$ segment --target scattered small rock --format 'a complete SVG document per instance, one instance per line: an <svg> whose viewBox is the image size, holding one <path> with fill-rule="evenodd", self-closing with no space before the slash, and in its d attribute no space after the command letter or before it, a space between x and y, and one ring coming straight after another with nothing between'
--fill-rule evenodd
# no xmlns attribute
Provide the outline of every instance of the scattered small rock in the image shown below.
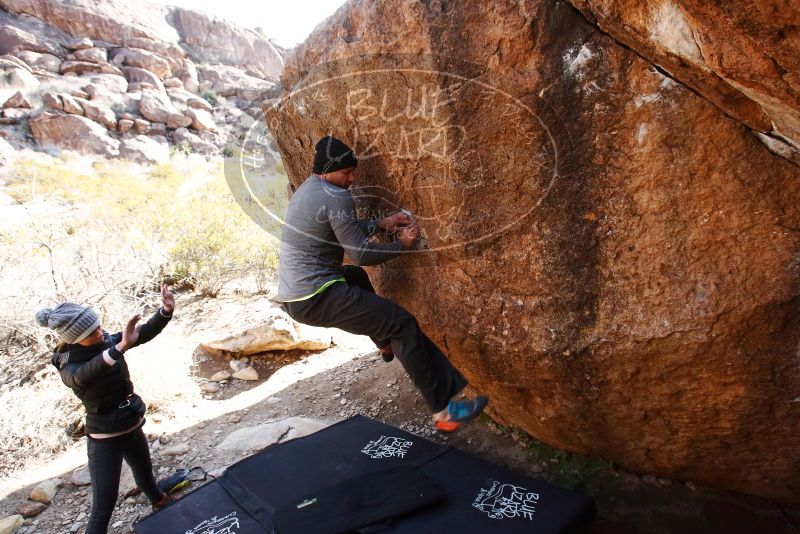
<svg viewBox="0 0 800 534"><path fill-rule="evenodd" d="M57 479L52 479L41 482L33 489L30 495L31 500L46 504L50 503L56 494L61 484L61 480L56 478Z"/></svg>
<svg viewBox="0 0 800 534"><path fill-rule="evenodd" d="M24 524L23 516L19 515L13 515L0 519L0 534L9 534Z"/></svg>
<svg viewBox="0 0 800 534"><path fill-rule="evenodd" d="M63 47L71 50L79 50L91 48L95 45L92 40L86 37L81 38L73 38L66 41L62 43Z"/></svg>
<svg viewBox="0 0 800 534"><path fill-rule="evenodd" d="M34 517L38 515L47 508L46 504L39 502L31 502L29 501L19 506L17 510L19 514L26 518Z"/></svg>
<svg viewBox="0 0 800 534"><path fill-rule="evenodd" d="M210 379L211 381L215 382L219 382L227 380L231 378L231 372L230 372L226 370L222 370L215 373Z"/></svg>
<svg viewBox="0 0 800 534"><path fill-rule="evenodd" d="M243 358L239 359L232 359L229 364L233 372L239 371L247 367L249 362L248 358Z"/></svg>
<svg viewBox="0 0 800 534"><path fill-rule="evenodd" d="M233 373L232 377L240 380L251 381L259 380L259 376L256 370L252 367L247 367Z"/></svg>
<svg viewBox="0 0 800 534"><path fill-rule="evenodd" d="M84 466L77 468L73 471L71 475L70 480L74 485L79 486L86 486L91 484L91 479L89 470L88 465L84 465Z"/></svg>
<svg viewBox="0 0 800 534"><path fill-rule="evenodd" d="M18 91L10 97L3 105L3 108L23 108L30 109L31 107L29 100L20 92Z"/></svg>
<svg viewBox="0 0 800 534"><path fill-rule="evenodd" d="M189 452L189 445L184 443L180 444L177 444L173 446L163 449L161 452L162 455L171 456L180 456Z"/></svg>
<svg viewBox="0 0 800 534"><path fill-rule="evenodd" d="M215 393L219 391L221 387L219 383L211 381L213 382L205 382L200 385L200 388L203 392L211 394Z"/></svg>
<svg viewBox="0 0 800 534"><path fill-rule="evenodd" d="M118 122L118 129L121 133L125 133L129 131L134 125L134 121L129 119L120 119Z"/></svg>

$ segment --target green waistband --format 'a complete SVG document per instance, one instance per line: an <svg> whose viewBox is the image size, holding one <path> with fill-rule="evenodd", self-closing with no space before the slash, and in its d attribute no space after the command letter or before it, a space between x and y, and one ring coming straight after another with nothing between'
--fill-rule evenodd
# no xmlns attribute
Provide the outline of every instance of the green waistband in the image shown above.
<svg viewBox="0 0 800 534"><path fill-rule="evenodd" d="M328 287L337 282L342 282L346 280L343 276L339 278L333 279L326 282L313 293L309 295L299 298L291 300L283 301L286 302L296 302L306 300L311 298L325 291Z"/></svg>

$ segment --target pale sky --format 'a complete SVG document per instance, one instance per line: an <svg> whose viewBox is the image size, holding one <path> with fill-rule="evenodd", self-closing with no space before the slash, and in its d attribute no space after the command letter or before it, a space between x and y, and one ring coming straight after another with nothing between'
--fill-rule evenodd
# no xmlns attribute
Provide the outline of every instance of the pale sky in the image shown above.
<svg viewBox="0 0 800 534"><path fill-rule="evenodd" d="M160 0L165 4L178 6L209 13L249 28L262 27L266 35L280 45L288 48L300 43L310 34L314 27L330 15L343 4L345 0L263 0L256 2L249 0Z"/></svg>

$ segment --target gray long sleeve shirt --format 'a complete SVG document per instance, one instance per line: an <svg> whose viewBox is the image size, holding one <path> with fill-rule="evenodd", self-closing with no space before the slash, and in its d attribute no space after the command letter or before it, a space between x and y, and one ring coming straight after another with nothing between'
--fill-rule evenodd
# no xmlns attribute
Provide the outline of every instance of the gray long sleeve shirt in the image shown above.
<svg viewBox="0 0 800 534"><path fill-rule="evenodd" d="M379 230L377 220L357 220L355 206L350 192L312 175L296 190L289 203L285 222L282 229L279 257L279 283L277 300L285 302L308 298L334 281L343 280L341 269L345 250L352 262L358 265L375 265L398 256L403 249L400 240L387 244L374 243L368 238Z"/></svg>

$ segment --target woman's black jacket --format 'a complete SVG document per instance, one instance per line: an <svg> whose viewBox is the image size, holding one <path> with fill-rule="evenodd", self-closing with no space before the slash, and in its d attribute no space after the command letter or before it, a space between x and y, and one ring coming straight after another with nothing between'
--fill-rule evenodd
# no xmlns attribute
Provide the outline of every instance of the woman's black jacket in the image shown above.
<svg viewBox="0 0 800 534"><path fill-rule="evenodd" d="M141 417L132 410L118 408L134 390L124 357L114 350L118 358L113 366L109 365L103 357L103 352L119 343L123 337L121 331L113 335L103 330L103 341L90 346L82 346L78 344L58 344L50 360L59 371L62 381L70 388L82 402L86 411L86 420L85 425L87 434L120 432L134 426ZM166 315L160 308L146 323L142 324L137 342L132 346L137 346L149 341L159 334L171 319L171 315Z"/></svg>

